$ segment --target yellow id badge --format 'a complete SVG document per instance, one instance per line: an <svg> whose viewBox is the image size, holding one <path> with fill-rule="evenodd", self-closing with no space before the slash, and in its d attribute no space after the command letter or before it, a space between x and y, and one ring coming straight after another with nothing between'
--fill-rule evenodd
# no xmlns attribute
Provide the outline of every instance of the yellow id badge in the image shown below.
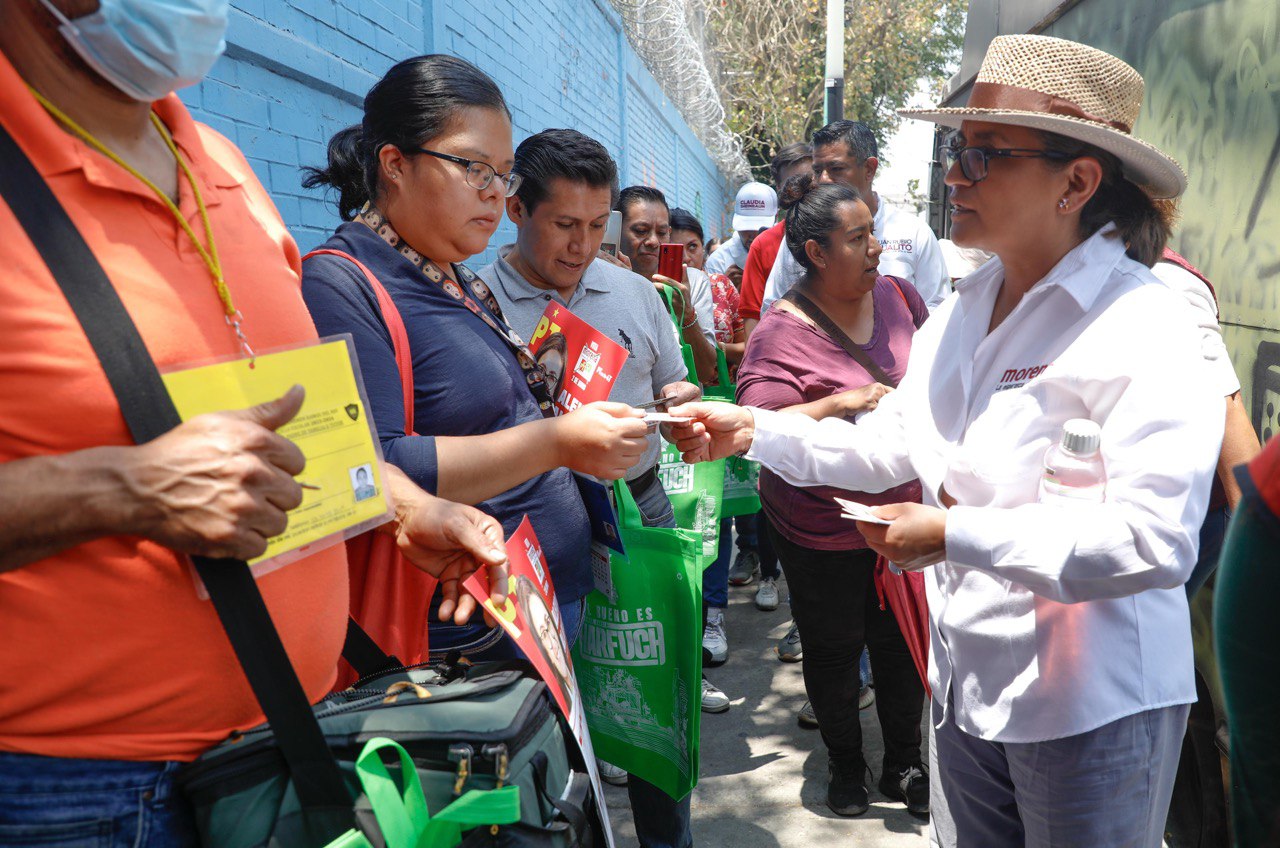
<svg viewBox="0 0 1280 848"><path fill-rule="evenodd" d="M240 358L172 369L161 375L182 420L207 413L240 409L277 399L296 383L303 386L307 395L297 416L276 432L294 442L306 456L306 467L297 479L304 485L303 502L289 513L286 532L269 540L266 553L248 563L257 577L390 520L390 505L383 479L381 449L368 410L367 400L348 335L344 334L297 346L258 354L251 369L249 359ZM208 597L203 586L198 583L200 597Z"/></svg>

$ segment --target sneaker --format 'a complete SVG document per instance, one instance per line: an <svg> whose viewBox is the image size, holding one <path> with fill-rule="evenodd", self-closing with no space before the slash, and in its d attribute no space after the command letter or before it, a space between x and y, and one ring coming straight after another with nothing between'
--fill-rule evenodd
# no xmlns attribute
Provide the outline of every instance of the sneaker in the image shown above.
<svg viewBox="0 0 1280 848"><path fill-rule="evenodd" d="M619 767L597 758L596 763L601 779L605 782L615 786L625 786L628 782L629 776L627 772Z"/></svg>
<svg viewBox="0 0 1280 848"><path fill-rule="evenodd" d="M797 719L800 726L811 729L817 729L819 726L811 702L807 700L797 714Z"/></svg>
<svg viewBox="0 0 1280 848"><path fill-rule="evenodd" d="M753 582L760 565L759 555L755 550L745 549L739 551L730 569L728 578L729 584L737 586L747 585Z"/></svg>
<svg viewBox="0 0 1280 848"><path fill-rule="evenodd" d="M777 651L780 660L784 662L799 662L802 658L802 646L798 626L793 622L785 636L778 642Z"/></svg>
<svg viewBox="0 0 1280 848"><path fill-rule="evenodd" d="M875 693L873 688L868 685L863 685L860 690L858 700L858 704L859 710L864 710L871 706L875 701Z"/></svg>
<svg viewBox="0 0 1280 848"><path fill-rule="evenodd" d="M860 763L852 766L830 762L829 767L829 782L827 794L827 806L838 815L852 817L864 814L869 808L868 792L863 776L866 772L866 766Z"/></svg>
<svg viewBox="0 0 1280 848"><path fill-rule="evenodd" d="M702 645L706 662L711 665L718 665L724 663L727 659L728 646L724 620L724 608L712 607L709 608L702 641Z"/></svg>
<svg viewBox="0 0 1280 848"><path fill-rule="evenodd" d="M702 691L701 698L701 708L703 712L712 713L722 713L728 711L730 707L730 700L727 695L712 684L704 675L701 682Z"/></svg>
<svg viewBox="0 0 1280 848"><path fill-rule="evenodd" d="M922 816L929 814L929 777L922 764L917 763L902 769L892 771L885 770L878 783L879 792L891 800L905 802L908 812Z"/></svg>
<svg viewBox="0 0 1280 848"><path fill-rule="evenodd" d="M772 611L777 609L779 605L779 595L774 578L762 578L755 597L755 604L761 611Z"/></svg>

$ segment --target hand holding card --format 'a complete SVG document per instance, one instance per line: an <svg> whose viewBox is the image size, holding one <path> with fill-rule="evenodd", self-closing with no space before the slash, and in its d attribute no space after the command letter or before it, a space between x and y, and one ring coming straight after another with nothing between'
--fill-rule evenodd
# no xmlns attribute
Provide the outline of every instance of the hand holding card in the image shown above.
<svg viewBox="0 0 1280 848"><path fill-rule="evenodd" d="M872 508L866 505L837 497L833 499L842 507L842 517L852 520L882 525L891 525L894 519L885 519L872 512Z"/></svg>

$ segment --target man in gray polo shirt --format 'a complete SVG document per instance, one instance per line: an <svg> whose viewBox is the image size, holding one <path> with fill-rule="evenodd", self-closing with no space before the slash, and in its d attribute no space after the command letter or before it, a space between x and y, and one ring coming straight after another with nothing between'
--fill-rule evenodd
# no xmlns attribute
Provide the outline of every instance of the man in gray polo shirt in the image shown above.
<svg viewBox="0 0 1280 848"><path fill-rule="evenodd" d="M557 302L628 350L629 356L615 380L610 400L636 405L661 397L674 397L673 403L702 396L699 387L685 380L687 373L673 322L651 281L597 257L617 189L617 166L601 144L572 129L545 130L525 140L516 151L514 171L523 177L517 194L507 200L507 213L519 229L516 244L502 250L499 260L478 272L499 302L510 325L525 338L531 336L548 303ZM690 848L690 795L677 802L656 787L632 775L627 785L637 834L641 848ZM628 473L628 483L646 526L675 526L672 508L656 473L661 444L655 432L643 457Z"/></svg>

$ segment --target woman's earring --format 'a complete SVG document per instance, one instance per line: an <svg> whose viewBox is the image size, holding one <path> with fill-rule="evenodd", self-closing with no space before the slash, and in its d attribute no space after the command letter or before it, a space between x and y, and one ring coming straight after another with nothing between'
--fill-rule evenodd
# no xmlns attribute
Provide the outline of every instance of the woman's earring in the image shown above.
<svg viewBox="0 0 1280 848"><path fill-rule="evenodd" d="M1068 206L1068 202L1066 198L1061 198L1058 203L1058 208L1059 208L1065 211Z"/></svg>

